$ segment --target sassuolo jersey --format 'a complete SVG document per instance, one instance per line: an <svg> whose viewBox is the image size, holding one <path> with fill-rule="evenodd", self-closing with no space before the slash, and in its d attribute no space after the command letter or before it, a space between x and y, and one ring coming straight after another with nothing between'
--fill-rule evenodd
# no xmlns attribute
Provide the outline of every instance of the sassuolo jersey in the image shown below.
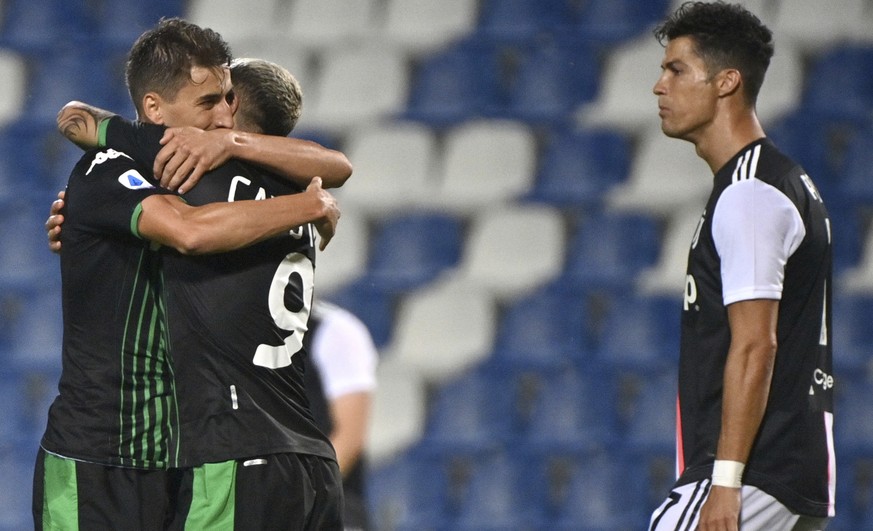
<svg viewBox="0 0 873 531"><path fill-rule="evenodd" d="M149 469L166 467L168 460L168 444L176 428L172 378L166 348L164 309L161 302L160 256L149 248L149 243L138 238L137 229L141 201L152 194L167 193L149 182L146 171L124 152L104 149L87 152L80 160L71 174L66 191L61 259L62 297L64 327L59 394L50 407L47 426L41 445L45 450L69 458L107 465Z"/></svg>
<svg viewBox="0 0 873 531"><path fill-rule="evenodd" d="M734 302L756 299L779 299L775 366L766 410L742 480L765 491L795 512L812 516L833 515L835 472L832 431L834 385L831 349L831 232L827 213L819 192L802 168L777 150L770 141L764 138L745 147L715 175L713 190L691 244L686 281L680 352L678 465L681 484L710 477L720 431L724 368L731 339L726 307Z"/></svg>
<svg viewBox="0 0 873 531"><path fill-rule="evenodd" d="M336 458L332 446L313 420L305 393L303 336L306 332L312 302L315 248L314 229L308 224L283 235L239 251L215 255L190 257L168 250L163 253L167 298L170 350L174 368L181 425L172 460L173 466L190 466L275 453L292 452ZM302 191L293 184L234 159L206 176L183 198L194 206L213 202L263 199ZM105 128L106 143L131 152L134 158L150 165L158 150L163 127L131 124L114 117Z"/></svg>

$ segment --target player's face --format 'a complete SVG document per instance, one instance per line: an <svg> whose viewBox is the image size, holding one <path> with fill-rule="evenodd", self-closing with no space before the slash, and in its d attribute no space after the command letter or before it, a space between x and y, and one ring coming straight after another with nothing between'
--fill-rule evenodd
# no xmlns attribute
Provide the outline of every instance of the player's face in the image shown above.
<svg viewBox="0 0 873 531"><path fill-rule="evenodd" d="M703 60L694 50L694 43L690 37L679 37L669 41L666 47L664 58L661 64L662 72L653 89L654 94L658 96L658 105L662 131L668 136L693 141L714 120L718 96L715 84L708 74Z"/></svg>
<svg viewBox="0 0 873 531"><path fill-rule="evenodd" d="M189 80L177 94L172 102L161 101L162 124L171 127L191 126L206 130L217 128L233 128L233 114L232 87L230 72L227 67L209 68L194 66L191 70Z"/></svg>

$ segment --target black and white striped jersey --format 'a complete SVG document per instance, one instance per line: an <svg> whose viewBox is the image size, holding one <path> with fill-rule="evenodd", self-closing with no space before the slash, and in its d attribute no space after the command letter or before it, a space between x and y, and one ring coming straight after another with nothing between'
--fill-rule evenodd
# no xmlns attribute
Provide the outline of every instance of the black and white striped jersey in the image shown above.
<svg viewBox="0 0 873 531"><path fill-rule="evenodd" d="M779 299L777 331L778 348L767 408L745 470L744 483L758 487L798 513L813 516L832 516L834 505L835 469L832 432L833 390L831 332L831 233L827 211L816 187L801 167L780 152L767 138L746 146L715 175L713 189L692 242L689 254L683 309L679 376L678 485L710 477L720 431L724 368L731 340L726 307L734 302L756 299Z"/></svg>

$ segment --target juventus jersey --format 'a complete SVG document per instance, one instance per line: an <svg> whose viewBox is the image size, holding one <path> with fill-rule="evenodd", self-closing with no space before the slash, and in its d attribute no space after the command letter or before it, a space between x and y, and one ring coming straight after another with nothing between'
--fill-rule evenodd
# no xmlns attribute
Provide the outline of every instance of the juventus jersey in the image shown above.
<svg viewBox="0 0 873 531"><path fill-rule="evenodd" d="M108 149L86 152L73 170L66 189L61 264L64 329L59 394L50 407L47 426L41 445L46 451L66 457L106 465L148 469L166 467L168 459L167 443L175 430L173 383L166 348L164 309L161 303L160 257L149 249L149 243L139 239L136 229L141 201L152 194L169 193L152 185L144 176L149 175L125 153Z"/></svg>
<svg viewBox="0 0 873 531"><path fill-rule="evenodd" d="M713 189L690 248L682 321L679 384L678 468L680 485L710 477L720 431L724 369L731 339L726 306L737 301L757 299L779 299L775 366L766 410L742 480L763 490L797 513L822 517L834 514L835 468L832 431L833 393L831 330L831 234L827 212L818 191L803 169L777 150L769 140L761 139L744 148L715 175Z"/></svg>
<svg viewBox="0 0 873 531"><path fill-rule="evenodd" d="M305 393L303 337L306 331L312 301L315 248L314 228L308 225L240 251L208 256L182 256L173 251L164 251L170 351L173 360L181 426L172 455L172 466L192 466L266 454L290 452L315 455L335 459L333 448L314 422ZM195 188L183 196L190 204L201 205L212 202L260 199L302 191L292 183L233 160L205 176ZM107 144L130 151L135 158L150 166L159 150L163 127L131 124L113 117L104 128Z"/></svg>

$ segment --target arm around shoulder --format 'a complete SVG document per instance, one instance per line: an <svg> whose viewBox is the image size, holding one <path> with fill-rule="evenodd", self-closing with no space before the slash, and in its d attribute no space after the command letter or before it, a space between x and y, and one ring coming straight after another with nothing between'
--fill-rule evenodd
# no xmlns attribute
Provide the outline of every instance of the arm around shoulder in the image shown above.
<svg viewBox="0 0 873 531"><path fill-rule="evenodd" d="M143 200L137 226L139 235L145 239L174 248L183 254L207 254L231 251L249 246L307 223L313 223L322 235L322 249L332 236L339 218L339 210L332 196L320 188L320 183L316 180L304 193L282 196L270 199L212 203L197 207L186 204L179 196L164 194L155 194Z"/></svg>
<svg viewBox="0 0 873 531"><path fill-rule="evenodd" d="M114 116L114 113L77 101L71 101L60 110L57 116L57 128L66 138L81 148L85 150L99 146L99 125L104 120Z"/></svg>

